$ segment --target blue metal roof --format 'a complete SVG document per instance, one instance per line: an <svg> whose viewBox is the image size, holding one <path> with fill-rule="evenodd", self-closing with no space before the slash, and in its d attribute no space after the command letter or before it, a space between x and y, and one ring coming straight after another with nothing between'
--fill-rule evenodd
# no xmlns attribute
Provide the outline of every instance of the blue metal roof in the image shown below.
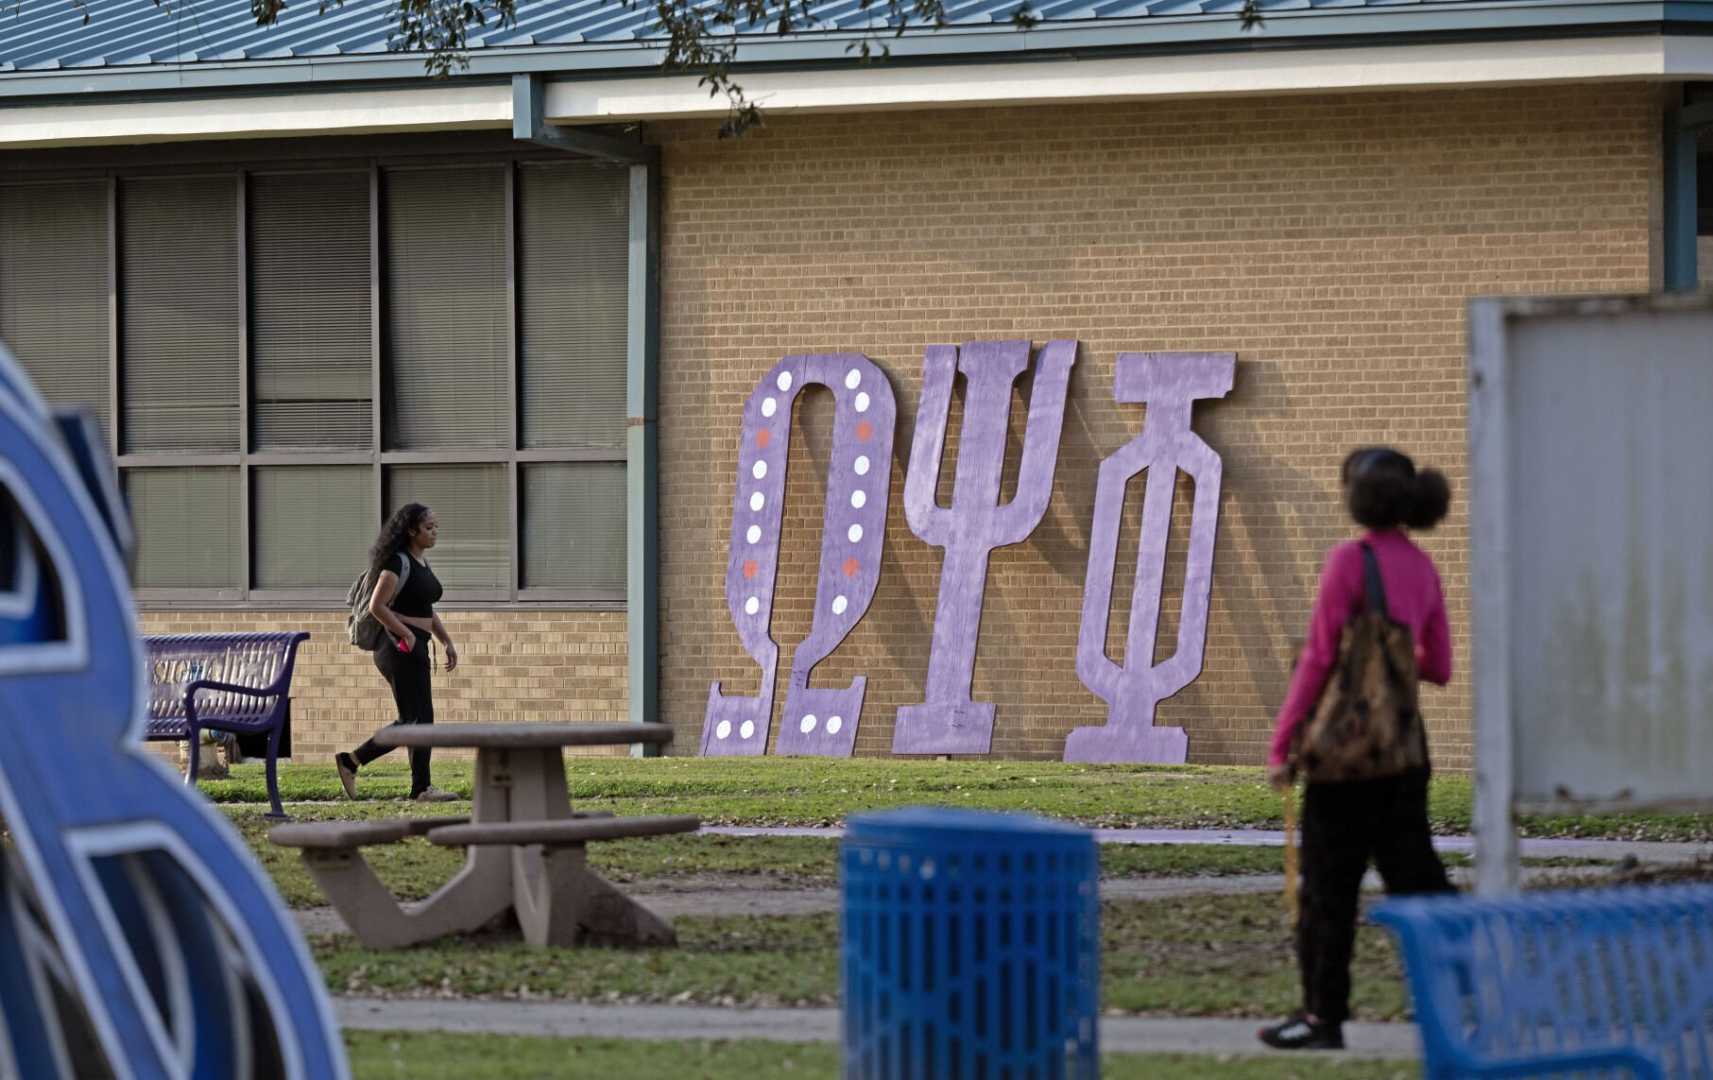
<svg viewBox="0 0 1713 1080"><path fill-rule="evenodd" d="M738 25L741 61L804 63L850 60L850 43L877 31L896 58L1137 48L1172 49L1299 44L1350 36L1400 38L1422 33L1523 34L1654 29L1676 22L1713 22L1713 0L1259 0L1267 25L1244 33L1235 17L1242 0L1031 0L1040 24L1025 32L1009 23L1021 0L948 0L946 27L917 29L895 39L884 22L884 0L863 11L857 0L824 0L813 7L814 24L782 38L774 25ZM420 78L423 57L390 50L392 0L352 0L318 15L317 0L295 0L274 27L256 27L248 0L177 0L159 7L147 0L12 0L0 5L0 97L156 89ZM659 65L662 41L651 2L629 9L619 0L520 0L515 26L472 29L468 75L501 76L524 71L590 73Z"/></svg>

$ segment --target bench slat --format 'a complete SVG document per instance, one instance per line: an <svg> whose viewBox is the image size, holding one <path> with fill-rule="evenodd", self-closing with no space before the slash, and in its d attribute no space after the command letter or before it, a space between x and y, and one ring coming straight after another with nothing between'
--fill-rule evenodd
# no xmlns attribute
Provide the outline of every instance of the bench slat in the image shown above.
<svg viewBox="0 0 1713 1080"><path fill-rule="evenodd" d="M443 826L461 825L471 820L466 816L418 817L352 821L299 822L278 826L269 832L271 843L286 847L329 849L351 848L398 842Z"/></svg>
<svg viewBox="0 0 1713 1080"><path fill-rule="evenodd" d="M538 844L549 846L580 844L593 841L694 832L700 828L701 820L693 816L647 816L637 817L572 818L549 821L504 822L454 825L432 829L426 836L431 842L445 846L523 845Z"/></svg>

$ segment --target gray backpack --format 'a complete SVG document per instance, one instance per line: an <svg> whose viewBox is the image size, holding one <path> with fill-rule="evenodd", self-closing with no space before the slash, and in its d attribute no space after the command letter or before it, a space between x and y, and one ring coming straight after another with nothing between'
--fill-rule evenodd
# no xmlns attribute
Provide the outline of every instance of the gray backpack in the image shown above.
<svg viewBox="0 0 1713 1080"><path fill-rule="evenodd" d="M373 591L373 585L369 579L369 572L365 571L350 586L346 598L348 611L347 622L348 639L352 645L367 651L374 651L381 645L387 634L386 628L369 612L369 601ZM401 567L398 573L400 590L410 576L410 559L400 552Z"/></svg>

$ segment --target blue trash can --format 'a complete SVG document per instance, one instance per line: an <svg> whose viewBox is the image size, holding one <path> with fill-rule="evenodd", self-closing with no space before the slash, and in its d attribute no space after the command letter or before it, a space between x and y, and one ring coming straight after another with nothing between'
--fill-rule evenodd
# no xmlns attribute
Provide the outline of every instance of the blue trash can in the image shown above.
<svg viewBox="0 0 1713 1080"><path fill-rule="evenodd" d="M845 1080L1088 1080L1098 1078L1098 856L1093 834L1085 829L1030 816L917 807L851 818L842 850L842 1008Z"/></svg>

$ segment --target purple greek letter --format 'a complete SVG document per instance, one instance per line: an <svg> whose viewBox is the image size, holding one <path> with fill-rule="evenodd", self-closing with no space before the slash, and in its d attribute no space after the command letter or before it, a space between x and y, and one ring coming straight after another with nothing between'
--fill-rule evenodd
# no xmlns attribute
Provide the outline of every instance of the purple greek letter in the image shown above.
<svg viewBox="0 0 1713 1080"><path fill-rule="evenodd" d="M1220 456L1191 430L1193 401L1226 396L1233 384L1236 359L1231 353L1125 353L1118 356L1115 384L1116 401L1148 404L1143 433L1103 461L1099 471L1076 668L1083 683L1110 706L1106 726L1073 729L1066 741L1065 761L1183 763L1187 757L1187 737L1182 728L1154 726L1157 704L1179 692L1201 674L1222 472ZM1119 528L1127 481L1141 471L1147 470L1140 541L1123 668L1107 657L1105 648ZM1179 470L1193 479L1195 491L1176 653L1160 664L1153 664L1174 492Z"/></svg>
<svg viewBox="0 0 1713 1080"><path fill-rule="evenodd" d="M924 356L923 389L905 487L906 517L916 537L945 550L923 703L898 710L892 750L902 754L986 754L991 748L995 704L970 700L989 558L993 548L1023 542L1043 518L1052 491L1068 381L1076 358L1077 342L1061 339L1040 349L1030 402L1016 494L1008 505L998 503L1014 382L1029 367L1029 341L972 342L962 347L930 346ZM966 390L951 508L941 508L935 503L955 371L965 374Z"/></svg>
<svg viewBox="0 0 1713 1080"><path fill-rule="evenodd" d="M761 667L761 686L757 697L727 696L717 681L710 688L702 741L703 755L760 755L766 751L777 674L778 646L769 633L777 572L792 409L800 391L810 384L824 385L833 392L836 404L815 609L810 633L794 652L777 753L847 756L852 752L867 681L860 675L847 688L809 688L808 675L848 634L870 605L880 575L897 404L885 373L861 354L787 356L762 379L745 405L726 582L727 603L744 648Z"/></svg>

